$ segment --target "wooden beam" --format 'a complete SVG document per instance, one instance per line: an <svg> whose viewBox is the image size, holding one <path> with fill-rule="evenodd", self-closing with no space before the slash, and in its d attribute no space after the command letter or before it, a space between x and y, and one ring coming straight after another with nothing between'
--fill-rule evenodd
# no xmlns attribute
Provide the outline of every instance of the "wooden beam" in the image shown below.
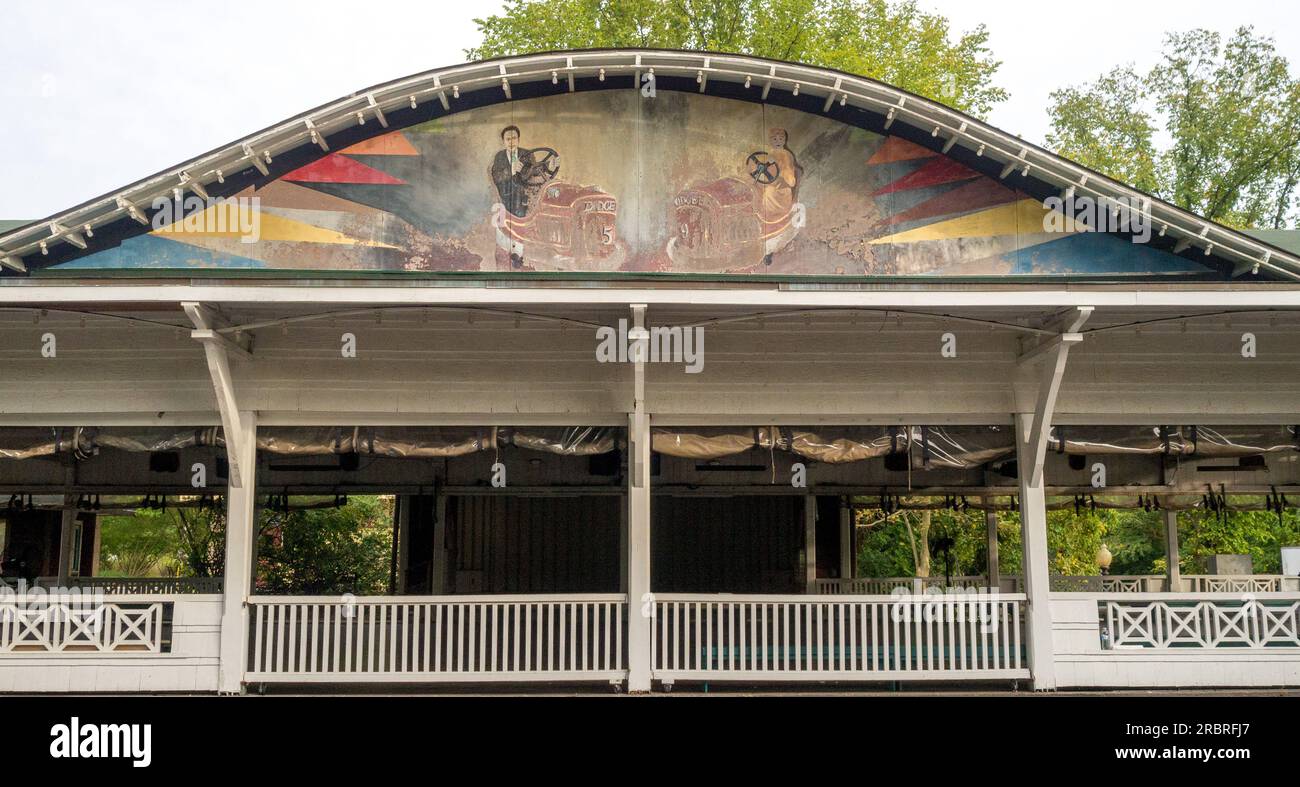
<svg viewBox="0 0 1300 787"><path fill-rule="evenodd" d="M252 485L254 469L252 465L244 467L242 462L248 447L239 444L246 429L237 404L228 356L232 346L251 358L251 354L214 330L220 318L212 309L196 302L183 302L182 306L197 328L190 335L202 343L222 420L223 430L230 470L229 482L232 487L243 488L245 484Z"/></svg>

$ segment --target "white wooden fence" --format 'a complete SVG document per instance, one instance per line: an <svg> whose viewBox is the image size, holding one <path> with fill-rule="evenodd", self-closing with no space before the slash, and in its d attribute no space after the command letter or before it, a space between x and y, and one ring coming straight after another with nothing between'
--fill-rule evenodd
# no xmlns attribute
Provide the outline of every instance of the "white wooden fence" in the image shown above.
<svg viewBox="0 0 1300 787"><path fill-rule="evenodd" d="M626 595L580 595L372 597L252 597L248 682L369 682L618 681L626 678Z"/></svg>
<svg viewBox="0 0 1300 787"><path fill-rule="evenodd" d="M877 578L859 577L842 579L822 578L815 580L814 585L815 593L823 595L889 595L900 588L915 593L920 593L929 588L960 588L979 589L987 587L987 580L982 576L953 576L950 581L941 575L937 577L887 577Z"/></svg>
<svg viewBox="0 0 1300 787"><path fill-rule="evenodd" d="M32 601L0 600L0 654L69 653L83 652L144 653L161 653L164 648L164 623L172 605L164 600L134 599L128 602L107 601L93 596L77 597L51 596Z"/></svg>
<svg viewBox="0 0 1300 787"><path fill-rule="evenodd" d="M1123 600L1103 600L1098 602L1103 649L1264 648L1300 648L1300 600L1293 598L1258 598L1234 595L1210 600L1202 598Z"/></svg>
<svg viewBox="0 0 1300 787"><path fill-rule="evenodd" d="M887 595L901 588L917 594L932 588L984 588L988 586L986 578L978 575L946 577L941 576L921 578L914 577L854 578L843 579L821 578L814 582L815 593L827 595ZM1057 592L1116 593L1144 593L1165 591L1168 579L1165 575L1112 575L1053 575L1050 579L1050 591ZM1300 590L1300 578L1277 575L1183 575L1177 592L1207 593L1230 592L1283 592ZM998 585L1002 592L1024 592L1023 581L1019 575L1002 575Z"/></svg>
<svg viewBox="0 0 1300 787"><path fill-rule="evenodd" d="M1028 678L1029 674L1023 648L1024 595L970 594L955 596L891 597L657 594L652 635L654 677L661 680L887 680Z"/></svg>

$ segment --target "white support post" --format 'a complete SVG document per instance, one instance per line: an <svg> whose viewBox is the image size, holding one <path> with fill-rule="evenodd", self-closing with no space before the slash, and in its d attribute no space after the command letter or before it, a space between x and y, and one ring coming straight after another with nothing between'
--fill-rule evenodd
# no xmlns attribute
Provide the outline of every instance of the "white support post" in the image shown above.
<svg viewBox="0 0 1300 787"><path fill-rule="evenodd" d="M223 606L221 622L220 660L218 690L227 694L241 693L248 656L249 625L247 603L251 590L254 539L256 535L255 467L256 463L256 413L252 411L239 412L239 424L243 431L233 442L227 432L227 449L233 469L237 460L245 470L244 484L237 487L232 484L227 491L227 516ZM232 441L242 453L239 457L233 455L231 449Z"/></svg>
<svg viewBox="0 0 1300 787"><path fill-rule="evenodd" d="M223 426L223 434L226 442L229 466L229 484L234 487L241 487L244 482L244 470L238 463L245 452L238 442L245 430L241 423L235 395L233 379L230 369L228 355L232 354L245 359L251 358L251 342L239 344L216 330L227 322L214 310L197 302L183 302L182 306L195 326L190 336L203 344Z"/></svg>
<svg viewBox="0 0 1300 787"><path fill-rule="evenodd" d="M817 567L816 538L817 497L810 494L805 497L804 517L805 547L805 592L809 594L816 594Z"/></svg>
<svg viewBox="0 0 1300 787"><path fill-rule="evenodd" d="M1027 596L1026 640L1029 651L1029 662L1035 690L1050 690L1056 687L1051 611L1049 595L1050 581L1048 562L1045 491L1042 472L1032 473L1034 450L1032 424L1035 418L1030 414L1021 414L1016 417L1017 447L1020 486L1020 514L1022 534L1024 591Z"/></svg>
<svg viewBox="0 0 1300 787"><path fill-rule="evenodd" d="M650 582L650 511L651 455L649 417L645 405L645 360L648 354L648 335L645 328L645 304L632 304L632 329L630 333L634 377L633 410L629 413L628 456L628 497L626 569L629 604L628 621L628 693L643 693L651 690L653 617L655 610Z"/></svg>
<svg viewBox="0 0 1300 787"><path fill-rule="evenodd" d="M1056 688L1049 572L1047 554L1046 506L1044 468L1053 415L1071 347L1083 340L1082 328L1095 310L1090 306L1079 306L1062 313L1055 322L1059 334L1032 347L1025 348L1018 360L1023 367L1042 362L1034 412L1016 414L1018 472L1020 484L1020 511L1022 531L1024 591L1027 596L1027 640L1034 690L1047 690Z"/></svg>
<svg viewBox="0 0 1300 787"><path fill-rule="evenodd" d="M1083 336L1079 331L1093 313L1093 307L1076 307L1064 316L1061 321L1062 333L1027 350L1019 356L1019 364L1025 367L1045 361L1041 373L1028 439L1031 449L1029 464L1021 464L1021 474L1030 473L1030 480L1034 486L1042 486L1043 480L1042 476L1053 413L1071 347L1082 341Z"/></svg>
<svg viewBox="0 0 1300 787"><path fill-rule="evenodd" d="M840 580L847 580L853 577L855 558L853 547L854 535L850 509L847 498L841 498L839 511L840 517Z"/></svg>
<svg viewBox="0 0 1300 787"><path fill-rule="evenodd" d="M1167 592L1180 592L1182 588L1180 565L1180 552L1178 528L1178 516L1176 511L1166 509L1163 516L1166 533L1167 567Z"/></svg>

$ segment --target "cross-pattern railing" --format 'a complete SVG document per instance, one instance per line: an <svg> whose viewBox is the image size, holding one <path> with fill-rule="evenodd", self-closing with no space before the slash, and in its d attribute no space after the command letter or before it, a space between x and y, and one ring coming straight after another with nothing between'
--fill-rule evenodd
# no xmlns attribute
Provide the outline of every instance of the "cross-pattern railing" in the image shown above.
<svg viewBox="0 0 1300 787"><path fill-rule="evenodd" d="M1182 577L1188 592L1213 593L1269 593L1295 589L1295 579L1277 575L1186 575Z"/></svg>
<svg viewBox="0 0 1300 787"><path fill-rule="evenodd" d="M90 598L62 599L51 597L31 602L0 601L0 653L55 653L89 651L160 653L165 649L164 623L170 612L170 602L110 602Z"/></svg>
<svg viewBox="0 0 1300 787"><path fill-rule="evenodd" d="M1099 602L1102 647L1119 649L1132 648L1300 648L1300 599L1276 599L1230 598L1209 600L1105 600Z"/></svg>
<svg viewBox="0 0 1300 787"><path fill-rule="evenodd" d="M652 638L654 674L658 679L823 680L921 679L952 677L977 678L1028 677L1023 646L1024 595L972 594L946 597L752 596L657 594Z"/></svg>
<svg viewBox="0 0 1300 787"><path fill-rule="evenodd" d="M619 680L626 676L626 595L576 595L387 597L253 597L248 681L257 682L486 681L563 680Z"/></svg>

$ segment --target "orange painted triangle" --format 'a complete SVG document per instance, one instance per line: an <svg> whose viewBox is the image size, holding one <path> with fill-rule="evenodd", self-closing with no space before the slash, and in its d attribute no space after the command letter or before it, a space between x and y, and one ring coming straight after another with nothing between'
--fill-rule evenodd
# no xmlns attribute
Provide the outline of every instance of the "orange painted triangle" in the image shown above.
<svg viewBox="0 0 1300 787"><path fill-rule="evenodd" d="M422 155L401 131L395 131L366 140L353 145L341 151L341 153L352 155L403 156L417 156Z"/></svg>
<svg viewBox="0 0 1300 787"><path fill-rule="evenodd" d="M899 161L912 160L931 157L937 155L932 151L898 137L891 136L876 150L867 163L871 165L885 164Z"/></svg>

